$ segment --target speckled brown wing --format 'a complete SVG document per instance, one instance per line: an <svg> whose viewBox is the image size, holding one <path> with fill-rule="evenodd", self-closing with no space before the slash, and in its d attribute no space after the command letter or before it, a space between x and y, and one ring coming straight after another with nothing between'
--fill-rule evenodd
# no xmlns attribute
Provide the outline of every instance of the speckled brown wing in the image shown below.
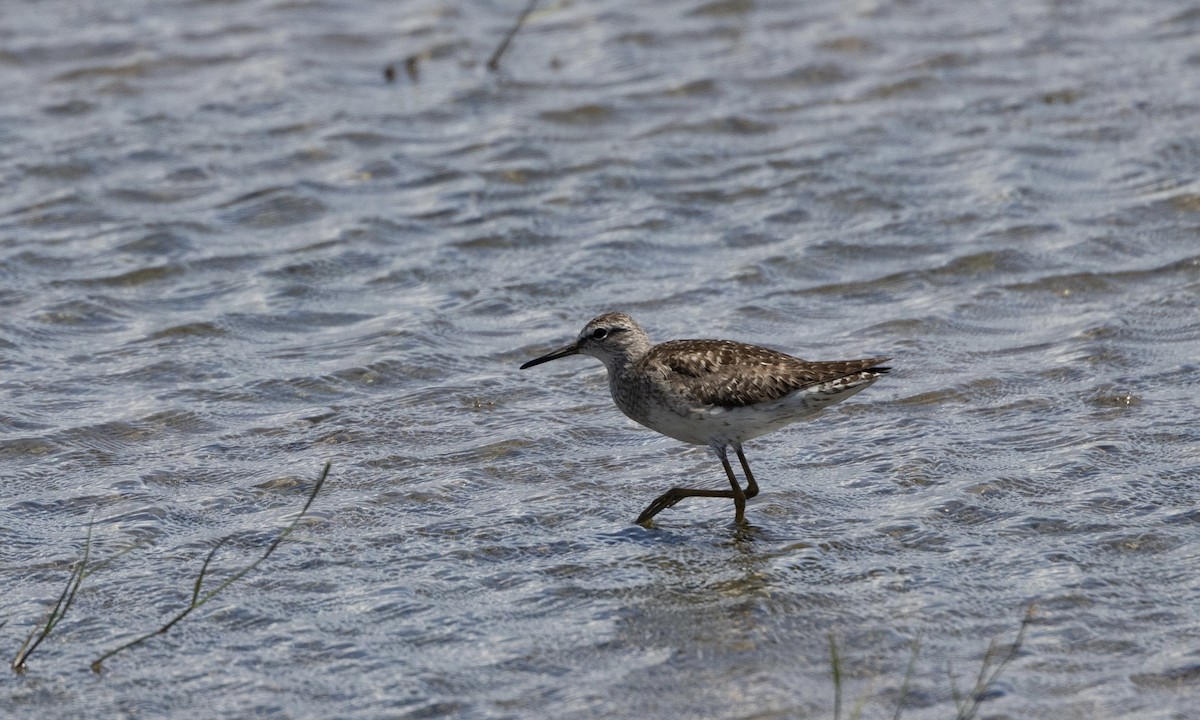
<svg viewBox="0 0 1200 720"><path fill-rule="evenodd" d="M656 345L642 361L668 376L675 375L674 381L687 388L690 394L701 403L725 407L741 407L778 399L796 390L839 380L871 379L889 370L879 365L891 358L883 357L844 361L807 361L767 348L729 341L699 340L675 340Z"/></svg>

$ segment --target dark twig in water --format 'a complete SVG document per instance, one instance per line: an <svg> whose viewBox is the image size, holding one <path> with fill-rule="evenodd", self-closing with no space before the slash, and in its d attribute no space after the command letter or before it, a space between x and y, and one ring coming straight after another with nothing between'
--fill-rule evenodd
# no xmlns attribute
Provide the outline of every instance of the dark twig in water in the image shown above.
<svg viewBox="0 0 1200 720"><path fill-rule="evenodd" d="M828 637L830 652L830 659L834 689L834 720L840 720L841 714L843 688L842 671L842 660L838 650L836 638L831 632ZM860 720L870 693L869 688L859 696L849 714L850 720Z"/></svg>
<svg viewBox="0 0 1200 720"><path fill-rule="evenodd" d="M92 530L94 522L89 523L82 556L73 568L66 584L55 605L48 613L40 625L40 630L36 626L20 647L10 667L17 672L24 672L26 665L26 660L49 635L66 614L74 600L84 576L90 552Z"/></svg>
<svg viewBox="0 0 1200 720"><path fill-rule="evenodd" d="M828 636L829 643L832 674L834 688L834 710L833 714L834 720L840 720L842 693L841 660L838 651L836 639L831 632Z"/></svg>
<svg viewBox="0 0 1200 720"><path fill-rule="evenodd" d="M913 640L912 652L905 673L899 693L896 709L892 720L900 720L903 706L909 692L917 661L920 651L920 638L919 636Z"/></svg>
<svg viewBox="0 0 1200 720"><path fill-rule="evenodd" d="M995 639L990 642L970 692L965 696L958 690L957 679L951 667L947 664L947 675L950 681L950 689L956 710L955 720L975 720L982 703L986 700L1001 675L1020 652L1028 628L1037 614L1035 604L1031 603L1027 608L1013 642L1003 651ZM843 689L843 662L835 637L832 633L828 636L834 695L833 720L841 720ZM900 720L911 686L921 646L920 637L913 641L911 653L900 688L892 720ZM857 720L861 717L870 689L861 695L849 714L850 720Z"/></svg>
<svg viewBox="0 0 1200 720"><path fill-rule="evenodd" d="M537 4L537 0L529 0L529 1L517 20L493 54L487 63L488 70L495 71L498 69L500 59L515 35L521 28Z"/></svg>
<svg viewBox="0 0 1200 720"><path fill-rule="evenodd" d="M222 582L216 588L201 595L202 586L210 564L216 553L228 538L222 539L210 550L203 563L194 584L190 605L161 627L107 652L92 663L91 668L96 673L102 672L102 662L120 652L140 644L153 637L167 632L176 624L219 594L226 588L253 570L270 556L283 540L287 538L305 515L321 489L330 471L331 462L327 462L300 512L267 548L263 555Z"/></svg>
<svg viewBox="0 0 1200 720"><path fill-rule="evenodd" d="M957 688L953 688L957 710L956 720L972 720L976 715L981 704L987 697L989 691L1004 670L1018 654L1023 643L1028 627L1032 622L1036 613L1036 603L1029 603L1013 642L999 660L999 647L994 639L989 644L988 649L985 653L975 684L967 698L959 698ZM951 674L952 688L954 678Z"/></svg>
<svg viewBox="0 0 1200 720"><path fill-rule="evenodd" d="M427 52L422 54L412 54L405 58L404 65L405 71L410 80L415 84L419 82L420 70L420 64L422 60L428 58L429 54ZM383 68L384 82L391 83L396 82L397 76L396 64L389 64Z"/></svg>

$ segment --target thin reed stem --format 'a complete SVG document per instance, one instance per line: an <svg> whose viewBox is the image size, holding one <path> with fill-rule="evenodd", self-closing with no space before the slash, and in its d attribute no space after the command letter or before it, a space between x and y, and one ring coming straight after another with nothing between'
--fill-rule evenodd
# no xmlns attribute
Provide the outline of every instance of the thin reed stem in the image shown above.
<svg viewBox="0 0 1200 720"><path fill-rule="evenodd" d="M19 673L25 671L27 659L48 636L67 613L74 600L85 575L85 571L90 552L92 532L95 520L89 522L82 556L74 566L66 584L57 601L40 624L34 628L19 649L11 665L12 670Z"/></svg>
<svg viewBox="0 0 1200 720"><path fill-rule="evenodd" d="M893 716L893 720L900 720L905 700L911 687L911 683L920 651L920 636L918 635L913 642L913 647L901 686L895 712Z"/></svg>
<svg viewBox="0 0 1200 720"><path fill-rule="evenodd" d="M516 34L523 26L526 20L536 6L538 0L529 0L526 6L493 54L487 63L488 69L493 72L498 70L500 58L507 49L512 40Z"/></svg>
<svg viewBox="0 0 1200 720"><path fill-rule="evenodd" d="M328 461L325 465L304 505L298 514L267 548L263 555L228 578L215 588L201 595L202 587L210 565L216 553L229 538L222 539L209 551L193 584L192 596L189 605L157 630L138 637L102 655L90 665L93 672L100 673L104 661L118 653L138 645L158 635L164 634L194 611L215 597L228 587L253 570L270 556L285 538L289 536L306 514L322 487L330 471L332 462Z"/></svg>
<svg viewBox="0 0 1200 720"><path fill-rule="evenodd" d="M1026 633L1036 614L1036 603L1029 603L1014 640L1002 657L997 661L999 647L995 639L991 641L985 654L973 688L968 696L960 699L956 687L954 693L957 710L956 720L973 720L991 688L996 682L1001 674L1018 655L1025 638Z"/></svg>
<svg viewBox="0 0 1200 720"><path fill-rule="evenodd" d="M834 687L834 720L840 720L841 707L842 701L842 688L841 661L838 650L836 639L831 632L828 637L830 650L830 657Z"/></svg>

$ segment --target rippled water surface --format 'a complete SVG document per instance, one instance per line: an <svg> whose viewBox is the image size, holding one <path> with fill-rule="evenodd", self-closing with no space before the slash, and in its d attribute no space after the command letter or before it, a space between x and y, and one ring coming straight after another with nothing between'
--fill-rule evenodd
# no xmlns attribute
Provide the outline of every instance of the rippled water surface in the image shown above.
<svg viewBox="0 0 1200 720"><path fill-rule="evenodd" d="M1200 7L1184 0L1009 2L719 0L542 2L492 73L485 64L524 2L10 1L0 23L0 602L0 648L7 662L62 590L93 520L90 573L69 613L20 674L0 681L0 714L27 717L832 718L831 637L841 658L845 714L861 697L867 717L952 718L994 639L1002 652L1035 602L1021 646L982 701L983 718L1194 718L1200 664ZM856 398L746 448L763 490L738 529L727 501L692 499L664 512L649 530L631 523L647 502L672 485L725 483L715 458L635 425L613 409L600 364L581 357L518 372L517 365L572 338L591 316L612 308L632 312L655 337L732 337L820 360L891 354L895 371ZM255 559L300 507L326 459L334 466L309 515L267 561L169 632L89 670L97 656L160 625L185 606L207 551L225 538L210 568L213 585Z"/></svg>

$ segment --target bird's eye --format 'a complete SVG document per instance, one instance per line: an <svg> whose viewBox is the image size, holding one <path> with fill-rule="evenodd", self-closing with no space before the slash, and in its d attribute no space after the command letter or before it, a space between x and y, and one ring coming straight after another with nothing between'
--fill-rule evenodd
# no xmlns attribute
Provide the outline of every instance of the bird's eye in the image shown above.
<svg viewBox="0 0 1200 720"><path fill-rule="evenodd" d="M598 328L591 333L591 338L598 340L603 340L608 336L609 332L606 328Z"/></svg>

